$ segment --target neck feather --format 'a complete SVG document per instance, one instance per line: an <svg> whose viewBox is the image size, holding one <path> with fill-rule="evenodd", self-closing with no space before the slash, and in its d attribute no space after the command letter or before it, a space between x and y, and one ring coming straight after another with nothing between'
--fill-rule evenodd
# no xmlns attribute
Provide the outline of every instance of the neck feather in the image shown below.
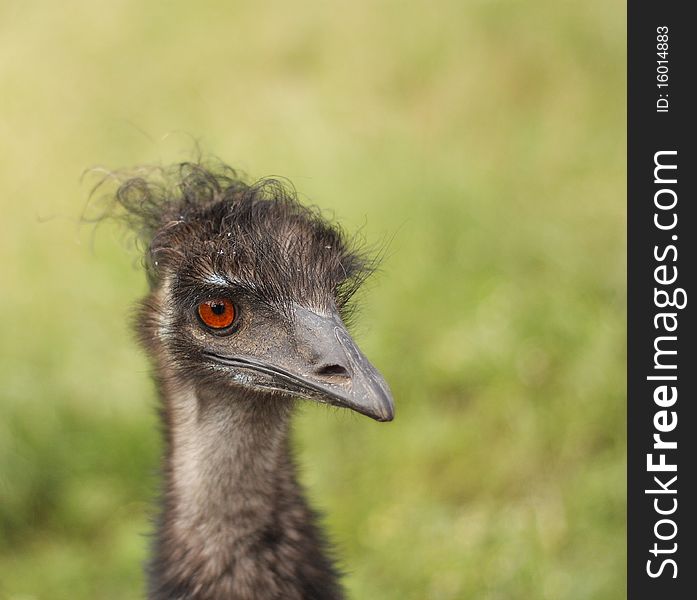
<svg viewBox="0 0 697 600"><path fill-rule="evenodd" d="M289 448L289 434L292 403L286 398L266 394L232 393L227 388L199 387L166 374L160 375L166 450L165 454L163 506L158 525L154 557L150 567L150 596L151 600L184 598L200 600L237 599L334 599L342 597L337 581L337 573L327 555L325 542L315 523L316 517L305 501L296 479L295 468Z"/></svg>

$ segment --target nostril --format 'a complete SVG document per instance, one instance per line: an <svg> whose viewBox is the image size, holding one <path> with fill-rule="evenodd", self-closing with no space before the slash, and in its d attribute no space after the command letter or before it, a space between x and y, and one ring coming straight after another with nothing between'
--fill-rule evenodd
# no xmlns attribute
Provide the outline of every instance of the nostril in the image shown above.
<svg viewBox="0 0 697 600"><path fill-rule="evenodd" d="M336 379L349 377L349 373L347 369L341 365L337 364L327 364L323 365L316 369L315 374L321 377Z"/></svg>

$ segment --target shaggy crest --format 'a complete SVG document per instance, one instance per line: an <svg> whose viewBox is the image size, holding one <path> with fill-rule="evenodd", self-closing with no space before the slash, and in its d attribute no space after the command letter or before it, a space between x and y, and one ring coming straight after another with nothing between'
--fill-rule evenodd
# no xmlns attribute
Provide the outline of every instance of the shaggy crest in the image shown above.
<svg viewBox="0 0 697 600"><path fill-rule="evenodd" d="M294 189L280 180L271 178L248 184L231 168L224 166L213 168L198 163L182 163L170 171L158 170L153 174L122 179L114 199L123 210L121 216L134 232L145 249L145 264L151 288L159 283L164 273L206 273L211 283L217 279L239 287L259 301L282 308L293 302L326 310L335 302L343 317L350 317L349 300L376 267L377 259L370 258L367 251L358 248L355 239L349 239L339 226L326 219L317 208L304 206L299 203Z"/></svg>

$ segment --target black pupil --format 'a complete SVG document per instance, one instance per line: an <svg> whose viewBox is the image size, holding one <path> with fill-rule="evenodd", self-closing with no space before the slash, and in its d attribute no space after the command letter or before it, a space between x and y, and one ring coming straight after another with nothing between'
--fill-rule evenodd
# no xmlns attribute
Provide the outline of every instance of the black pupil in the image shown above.
<svg viewBox="0 0 697 600"><path fill-rule="evenodd" d="M211 303L210 307L212 311L215 315L219 316L224 314L226 309L226 305L223 303Z"/></svg>

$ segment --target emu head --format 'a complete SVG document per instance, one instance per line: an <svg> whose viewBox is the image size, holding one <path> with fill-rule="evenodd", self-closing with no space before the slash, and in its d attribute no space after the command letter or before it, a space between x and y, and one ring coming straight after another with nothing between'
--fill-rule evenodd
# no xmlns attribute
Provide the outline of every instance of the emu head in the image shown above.
<svg viewBox="0 0 697 600"><path fill-rule="evenodd" d="M137 326L142 343L164 362L168 371L196 384L222 386L233 394L248 393L301 397L354 410L382 422L393 419L393 402L386 382L355 344L344 323L351 298L370 270L370 262L352 248L342 232L314 211L299 204L291 191L273 179L250 185L241 182L229 168L215 174L199 165L183 164L177 172L175 183L157 184L145 178L131 178L120 185L116 199L126 210L127 217L142 236L151 291L139 310Z"/></svg>

